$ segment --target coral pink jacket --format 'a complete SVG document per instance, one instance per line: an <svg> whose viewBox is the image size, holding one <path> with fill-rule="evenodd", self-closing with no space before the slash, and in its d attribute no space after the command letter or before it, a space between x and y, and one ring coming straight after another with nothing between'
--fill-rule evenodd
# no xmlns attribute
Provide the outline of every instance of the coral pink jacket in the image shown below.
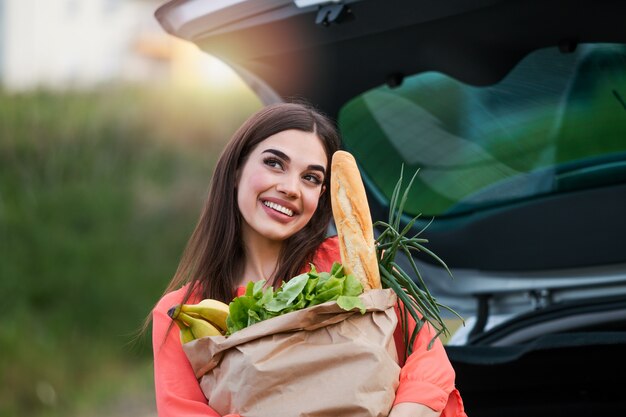
<svg viewBox="0 0 626 417"><path fill-rule="evenodd" d="M210 408L183 350L176 326L170 327L171 320L166 311L172 306L182 301L186 287L166 294L153 309L153 343L155 388L157 408L159 417L219 417L219 414ZM404 402L421 403L436 411L441 411L441 417L466 417L461 397L454 384L455 374L441 342L437 340L429 351L427 347L434 334L429 326L424 326L418 334L414 343L413 352L402 366L399 383L394 404ZM328 239L319 246L313 261L318 271L330 271L333 262L340 260L338 241L336 236ZM405 351L400 324L394 334L399 358L404 358ZM240 287L237 294L242 295L245 288ZM415 327L415 321L410 324L410 331ZM239 417L230 413L227 417ZM187 302L197 302L201 300L190 300Z"/></svg>

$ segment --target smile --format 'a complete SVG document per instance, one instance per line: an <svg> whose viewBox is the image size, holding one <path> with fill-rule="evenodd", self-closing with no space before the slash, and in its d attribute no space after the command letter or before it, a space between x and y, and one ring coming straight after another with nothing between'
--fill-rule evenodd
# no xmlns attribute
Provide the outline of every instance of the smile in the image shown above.
<svg viewBox="0 0 626 417"><path fill-rule="evenodd" d="M293 211L287 208L275 203L267 201L264 201L263 204L268 207L274 210L284 214L290 217L294 216L293 215Z"/></svg>

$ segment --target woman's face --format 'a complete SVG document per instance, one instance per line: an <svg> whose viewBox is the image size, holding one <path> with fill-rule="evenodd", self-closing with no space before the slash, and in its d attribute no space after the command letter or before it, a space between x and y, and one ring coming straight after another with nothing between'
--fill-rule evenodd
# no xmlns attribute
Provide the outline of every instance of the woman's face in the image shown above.
<svg viewBox="0 0 626 417"><path fill-rule="evenodd" d="M315 133L292 130L286 130L271 136L261 142L252 150L243 166L238 170L237 193L238 206L243 218L242 229L244 242L283 241L302 229L309 221L316 210L320 196L323 191L323 184L327 169L327 157L322 143Z"/></svg>

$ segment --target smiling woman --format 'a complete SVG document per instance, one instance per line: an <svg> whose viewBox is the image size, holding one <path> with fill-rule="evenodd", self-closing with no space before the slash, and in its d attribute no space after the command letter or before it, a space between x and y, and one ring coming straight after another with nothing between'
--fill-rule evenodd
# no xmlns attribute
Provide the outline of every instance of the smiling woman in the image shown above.
<svg viewBox="0 0 626 417"><path fill-rule="evenodd" d="M331 121L305 104L282 103L265 107L247 120L235 133L218 160L211 183L209 195L195 231L192 235L170 290L188 282L196 284L205 298L216 298L226 302L231 300L237 285L245 278L252 280L255 276L246 276L246 263L251 259L251 251L264 250L267 243L272 241L272 253L264 257L275 266L268 271L257 264L252 270L256 272L265 271L261 277L277 285L299 273L300 269L310 261L317 247L326 238L326 229L332 215L328 196L322 192L327 186L329 179L325 174L329 169L331 156L339 148L339 138ZM245 237L255 233L261 239L253 245ZM275 211L270 205L283 207ZM291 210L291 216L283 212Z"/></svg>
<svg viewBox="0 0 626 417"><path fill-rule="evenodd" d="M331 159L339 148L339 137L331 120L305 104L281 103L265 107L248 119L234 135L218 160L203 211L186 249L176 274L152 313L155 380L157 407L161 417L182 417L196 415L219 416L218 411L237 412L238 406L219 406L221 400L246 398L246 393L233 387L234 381L228 378L224 385L210 383L208 391L201 373L196 373L182 345L179 333L167 313L172 305L198 303L205 298L229 303L252 282L255 288L268 284L278 291L283 283L290 283L312 270L328 274L341 259L337 236L327 237L327 230L332 216L330 196ZM424 416L466 417L460 395L454 386L454 371L435 332L429 326L422 326L417 338L411 339L411 349L401 336L403 329L418 327L415 321L400 322L396 311L386 339L394 348L382 348L390 355L392 367L397 371L393 379L382 385L393 393L388 402L393 417ZM322 348L315 342L303 346L313 359L311 366L324 368L315 352ZM303 383L315 394L319 384L307 372ZM344 362L333 355L331 372L346 373L337 367ZM281 375L293 388L299 382L289 380L290 371ZM363 407L358 401L346 400L352 408ZM307 406L298 402L300 397L289 397L305 411ZM291 362L284 360L279 362L293 370ZM388 307L400 308L393 299ZM229 365L224 365L223 375L228 375ZM373 413L369 409L363 414L348 414L369 416ZM347 350L348 356L354 355L354 350ZM405 351L413 352L406 358ZM371 378L362 378L367 383Z"/></svg>
<svg viewBox="0 0 626 417"><path fill-rule="evenodd" d="M253 150L238 174L237 196L239 209L242 217L242 239L247 256L244 277L255 280L270 278L274 270L254 270L261 264L260 260L276 259L282 245L282 241L304 227L309 221L317 208L320 196L324 190L324 174L326 170L327 158L322 142L315 133L296 130L288 130L270 136ZM255 253L257 248L262 249L262 253Z"/></svg>
<svg viewBox="0 0 626 417"><path fill-rule="evenodd" d="M309 263L326 253L326 261L315 261L320 270L330 271L333 240L326 241L327 227L332 216L329 195L323 192L328 186L331 156L339 147L339 137L331 121L306 104L282 103L264 108L249 118L235 133L221 155L214 172L205 206L174 277L152 314L157 405L160 416L197 414L217 415L208 405L182 348L177 332L173 330L167 311L171 305L207 298L228 302L234 298L238 288L243 282L263 279L276 287L300 273Z"/></svg>

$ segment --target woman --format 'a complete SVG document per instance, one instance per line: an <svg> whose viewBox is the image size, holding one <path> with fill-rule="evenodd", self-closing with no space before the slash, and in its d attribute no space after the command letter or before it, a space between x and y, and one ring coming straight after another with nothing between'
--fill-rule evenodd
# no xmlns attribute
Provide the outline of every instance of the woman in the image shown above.
<svg viewBox="0 0 626 417"><path fill-rule="evenodd" d="M194 303L208 297L228 303L243 292L243 286L249 281L265 280L276 288L282 282L301 273L311 261L319 271L329 271L334 261L340 261L337 237L326 238L327 227L332 215L328 190L332 155L340 146L339 137L332 122L308 105L292 103L283 103L265 107L251 117L240 127L226 147L216 166L205 206L173 279L153 311L153 342L156 398L159 417L219 416L209 406L182 348L178 333L166 313L172 305L183 302ZM390 416L465 416L460 397L454 386L454 372L440 343L430 350L426 348L432 336L425 325L416 341L414 352L403 366L395 403ZM400 327L395 334L400 358L404 353Z"/></svg>

